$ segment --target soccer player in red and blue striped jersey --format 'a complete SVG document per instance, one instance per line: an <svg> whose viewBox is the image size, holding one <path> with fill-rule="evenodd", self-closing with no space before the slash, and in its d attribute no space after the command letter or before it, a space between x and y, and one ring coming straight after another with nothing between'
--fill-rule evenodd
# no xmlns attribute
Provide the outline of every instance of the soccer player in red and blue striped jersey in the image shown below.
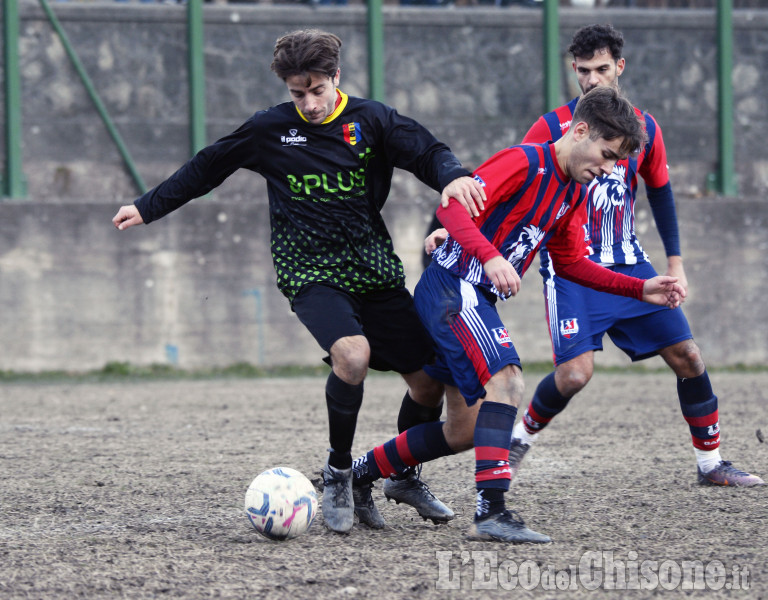
<svg viewBox="0 0 768 600"><path fill-rule="evenodd" d="M548 322L556 369L541 381L521 421L515 427L510 456L515 469L539 433L591 379L594 367L594 352L602 349L602 339L606 333L633 361L659 354L676 374L679 400L683 415L689 426L697 462L699 482L705 484L748 486L764 484L761 478L739 470L719 457L720 434L717 397L714 393L700 352L681 308L670 310L607 294L569 281L544 247L540 253ZM635 208L639 175L643 178L653 216L667 255L667 274L675 277L687 288L680 247L675 205L668 174L666 153L661 129L651 115L635 109L646 125L647 140L638 154L617 162L612 172L595 178L589 186L589 197L586 204L592 261L615 272L645 278L656 274L635 233ZM569 50L574 56L573 67L583 94L599 86L618 88L618 80L624 69L623 36L610 25L590 25L576 32ZM561 139L572 125L572 118L579 97L540 117L523 139L523 143L537 143Z"/></svg>
<svg viewBox="0 0 768 600"><path fill-rule="evenodd" d="M600 88L580 99L571 130L557 142L508 148L493 156L475 171L475 177L484 186L487 198L484 211L473 220L453 201L437 212L448 233L416 287L414 297L418 315L436 343L436 361L424 370L446 385L448 416L442 428L433 423L415 426L354 462L356 483L365 483L400 472L406 467L471 447L475 447L476 514L469 532L470 538L514 542L548 542L549 537L530 530L505 507L504 496L513 474L509 464L509 442L523 389L521 361L495 306L498 299L506 299L518 293L521 278L544 242L563 276L598 289L665 306L678 306L685 293L674 277L658 276L648 281L611 272L588 260L589 246L586 234L585 185L602 173L610 173L615 163L642 146L646 134L630 103L611 88Z"/></svg>

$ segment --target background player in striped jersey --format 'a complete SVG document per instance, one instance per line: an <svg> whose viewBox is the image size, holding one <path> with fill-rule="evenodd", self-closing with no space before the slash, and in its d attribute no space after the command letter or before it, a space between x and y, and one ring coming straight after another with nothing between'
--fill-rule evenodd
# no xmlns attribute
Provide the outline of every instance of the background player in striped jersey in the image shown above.
<svg viewBox="0 0 768 600"><path fill-rule="evenodd" d="M450 150L421 125L382 103L351 97L339 90L341 40L333 34L316 30L298 30L276 41L271 69L285 82L291 101L256 113L237 130L200 151L174 174L131 204L120 208L112 222L119 229L152 222L215 188L241 167L259 173L267 180L272 234L271 247L279 290L290 300L293 311L328 354L332 370L325 389L331 448L323 473L325 487L322 504L325 525L338 532L348 532L354 524L351 448L368 368L400 372L409 387L398 420L399 431L426 421L438 421L443 387L421 370L432 355L432 341L420 323L404 281L404 270L380 213L389 193L394 167L410 171L426 184L442 193L445 204L451 196L476 215L486 194ZM422 482L411 475L388 491L397 498L445 521L454 515L431 495Z"/></svg>
<svg viewBox="0 0 768 600"><path fill-rule="evenodd" d="M354 461L356 483L366 484L423 462L474 446L477 508L469 536L474 539L541 543L550 539L529 529L505 507L504 494L510 485L509 442L523 389L520 358L496 309L495 302L517 294L521 279L541 245L547 242L552 259L565 277L603 290L674 308L686 294L674 277L658 276L648 281L611 272L587 259L585 185L599 174L610 173L617 160L625 158L645 142L645 132L631 104L613 89L604 87L587 94L579 101L570 131L556 142L508 148L494 155L475 171L475 178L485 186L487 197L485 210L473 221L455 201L438 209L438 216L449 234L420 279L414 295L419 316L437 344L437 359L424 370L446 384L448 409L443 429L419 424Z"/></svg>
<svg viewBox="0 0 768 600"><path fill-rule="evenodd" d="M681 308L670 310L603 293L567 280L549 258L545 247L540 254L548 321L556 369L540 382L529 406L514 430L510 458L514 471L539 433L591 379L594 367L594 351L602 349L602 339L605 334L634 361L659 354L676 374L679 400L683 415L689 426L698 465L698 481L704 484L747 486L762 485L763 479L739 470L720 458L718 405L700 352ZM590 185L587 206L593 261L616 272L646 278L657 274L635 235L635 205L639 174L644 179L649 203L667 255L666 274L677 277L683 288L687 286L680 249L677 220L661 129L651 115L636 109L644 120L648 138L638 155L617 162L612 172L595 178ZM579 85L584 95L600 85L618 89L618 80L624 69L623 36L610 25L590 25L577 31L569 48ZM558 140L569 131L578 97L567 104L539 118L523 139L524 143Z"/></svg>

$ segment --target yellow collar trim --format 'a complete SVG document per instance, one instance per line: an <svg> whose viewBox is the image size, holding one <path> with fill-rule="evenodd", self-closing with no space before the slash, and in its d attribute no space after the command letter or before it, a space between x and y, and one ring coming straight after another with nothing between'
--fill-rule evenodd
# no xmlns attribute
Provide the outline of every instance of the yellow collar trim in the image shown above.
<svg viewBox="0 0 768 600"><path fill-rule="evenodd" d="M338 93L341 100L338 105L331 114L326 117L326 119L320 124L326 124L331 122L341 114L345 108L348 102L348 96L343 92L340 89L336 88L337 93ZM295 106L297 112L302 119L306 122L308 122L308 120L299 109L299 108Z"/></svg>

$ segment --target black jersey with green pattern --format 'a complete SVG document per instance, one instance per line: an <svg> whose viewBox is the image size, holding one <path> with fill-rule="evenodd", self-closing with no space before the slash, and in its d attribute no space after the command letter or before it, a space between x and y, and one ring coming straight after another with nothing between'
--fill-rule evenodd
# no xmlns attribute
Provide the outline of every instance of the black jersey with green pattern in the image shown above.
<svg viewBox="0 0 768 600"><path fill-rule="evenodd" d="M308 123L291 101L257 113L234 132L202 150L167 180L137 200L136 204L146 224L161 217L187 202L212 190L238 169L245 168L261 174L267 179L271 224L271 247L278 288L291 300L305 283L321 283L356 293L404 287L404 272L380 212L388 196L395 166L409 171L435 190L440 190L457 177L469 174L445 145L437 140L422 126L382 103L348 96L339 92L340 102L333 113L320 125Z"/></svg>

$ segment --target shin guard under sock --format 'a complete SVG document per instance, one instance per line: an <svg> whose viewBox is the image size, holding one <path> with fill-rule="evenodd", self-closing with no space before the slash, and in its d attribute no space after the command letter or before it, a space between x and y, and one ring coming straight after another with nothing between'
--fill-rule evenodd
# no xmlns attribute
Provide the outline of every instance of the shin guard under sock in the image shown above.
<svg viewBox="0 0 768 600"><path fill-rule="evenodd" d="M412 399L409 392L406 392L401 404L397 422L398 432L402 433L408 429L417 425L430 422L439 421L443 407L442 403L437 407L433 408L421 405Z"/></svg>
<svg viewBox="0 0 768 600"><path fill-rule="evenodd" d="M331 372L326 383L326 400L329 422L329 438L331 449L328 463L333 467L339 469L349 469L352 464L351 451L359 410L362 403L364 383L355 385L349 384L338 377L335 373Z"/></svg>
<svg viewBox="0 0 768 600"><path fill-rule="evenodd" d="M565 409L571 398L567 398L560 393L555 383L555 372L553 371L541 380L535 392L532 400L523 416L522 421L526 431L532 435L536 434L547 426L552 419L563 410Z"/></svg>
<svg viewBox="0 0 768 600"><path fill-rule="evenodd" d="M485 401L480 408L475 426L474 439L476 463L475 473L476 487L478 491L478 502L475 519L486 518L495 512L502 512L504 508L503 493L509 489L511 474L508 460L509 456L509 443L517 411L516 407L500 403Z"/></svg>
<svg viewBox="0 0 768 600"><path fill-rule="evenodd" d="M447 442L443 433L442 422L431 422L412 427L386 443L373 449L363 456L354 461L354 475L356 484L363 484L403 472L407 467L416 465L433 460L440 457L454 454Z"/></svg>
<svg viewBox="0 0 768 600"><path fill-rule="evenodd" d="M706 369L703 374L697 377L691 378L678 379L677 383L678 395L682 413L689 426L694 448L701 450L709 451L717 449L720 443L720 436L718 410L718 400L712 389Z"/></svg>

